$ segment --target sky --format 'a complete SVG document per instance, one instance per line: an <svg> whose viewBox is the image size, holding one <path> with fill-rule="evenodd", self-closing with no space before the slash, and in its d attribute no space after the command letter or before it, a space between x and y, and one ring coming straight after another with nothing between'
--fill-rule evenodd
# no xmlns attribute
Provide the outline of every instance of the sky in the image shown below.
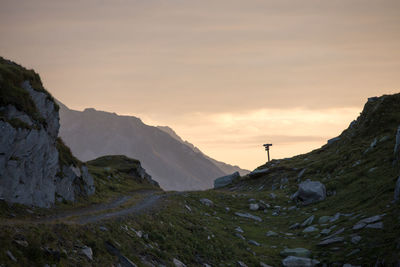
<svg viewBox="0 0 400 267"><path fill-rule="evenodd" d="M169 125L184 139L194 144L211 157L252 170L266 161L266 156L262 143L272 143L271 156L275 159L288 157L316 149L340 133L359 115L368 97L400 92L400 0L330 0L275 0L126 0L18 1L0 0L0 55L39 72L44 86L59 100L72 109L82 110L88 107L139 117L149 125Z"/></svg>

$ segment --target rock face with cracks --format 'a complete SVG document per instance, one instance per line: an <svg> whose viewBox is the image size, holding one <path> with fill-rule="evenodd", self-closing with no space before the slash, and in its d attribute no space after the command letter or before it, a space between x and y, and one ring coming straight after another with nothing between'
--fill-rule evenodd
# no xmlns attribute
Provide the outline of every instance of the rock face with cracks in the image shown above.
<svg viewBox="0 0 400 267"><path fill-rule="evenodd" d="M29 100L31 112L22 109L29 105L25 103L19 105L18 101L22 101L20 96L10 99L1 102L0 111L1 118L0 123L0 197L8 202L43 207L49 207L57 201L65 200L74 201L78 195L89 195L94 193L95 189L92 177L85 166L79 162L60 162L60 150L61 146L65 151L69 151L57 137L59 129L59 116L57 106L52 98L44 89L36 90L29 80L17 81L9 73L1 73L3 78L0 82L0 88L9 92L14 90ZM15 72L29 73L34 71L28 71L14 63L2 59L0 63L5 66L2 71L8 67L13 68Z"/></svg>

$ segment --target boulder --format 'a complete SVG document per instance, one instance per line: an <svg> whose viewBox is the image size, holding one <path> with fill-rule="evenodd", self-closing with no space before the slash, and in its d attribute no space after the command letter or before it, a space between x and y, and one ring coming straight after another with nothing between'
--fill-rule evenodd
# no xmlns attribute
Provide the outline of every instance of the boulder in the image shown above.
<svg viewBox="0 0 400 267"><path fill-rule="evenodd" d="M283 266L288 267L300 267L298 266L307 267L311 267L315 266L319 264L319 261L312 259L303 257L289 256L282 261Z"/></svg>
<svg viewBox="0 0 400 267"><path fill-rule="evenodd" d="M235 215L240 217L247 218L255 220L259 222L263 221L262 220L260 217L252 215L248 213L245 213L235 212Z"/></svg>
<svg viewBox="0 0 400 267"><path fill-rule="evenodd" d="M253 211L255 211L259 210L260 207L259 204L255 203L251 203L250 205L249 203L249 209Z"/></svg>
<svg viewBox="0 0 400 267"><path fill-rule="evenodd" d="M303 233L308 233L318 231L319 229L313 226L309 226L303 230Z"/></svg>
<svg viewBox="0 0 400 267"><path fill-rule="evenodd" d="M218 178L214 180L214 188L220 188L226 186L230 184L236 179L240 178L240 176L239 172L235 172L235 173L221 177Z"/></svg>
<svg viewBox="0 0 400 267"><path fill-rule="evenodd" d="M326 190L325 185L318 181L316 181L307 180L299 184L298 190L292 197L292 199L297 199L303 202L304 205L307 205L316 202L324 200L326 197Z"/></svg>
<svg viewBox="0 0 400 267"><path fill-rule="evenodd" d="M303 257L308 258L311 256L311 252L307 249L303 248L296 248L292 249L286 248L280 252L280 255L285 257L290 256Z"/></svg>
<svg viewBox="0 0 400 267"><path fill-rule="evenodd" d="M327 223L330 219L332 217L328 216L323 216L319 218L318 222L319 224L323 224Z"/></svg>
<svg viewBox="0 0 400 267"><path fill-rule="evenodd" d="M201 200L200 198L200 201L202 204L210 207L214 205L212 201L206 198L202 198Z"/></svg>

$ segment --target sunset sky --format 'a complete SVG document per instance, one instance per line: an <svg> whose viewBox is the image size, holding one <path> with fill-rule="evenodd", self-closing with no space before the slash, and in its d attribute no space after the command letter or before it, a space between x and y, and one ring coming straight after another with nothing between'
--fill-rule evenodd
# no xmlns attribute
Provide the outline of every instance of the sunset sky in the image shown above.
<svg viewBox="0 0 400 267"><path fill-rule="evenodd" d="M146 123L152 125L168 125L182 137L197 146L208 155L222 161L252 169L264 163L266 158L262 143L274 143L271 152L273 158L282 158L310 151L326 143L327 139L335 137L357 117L368 97L400 92L400 1L336 0L327 1L285 0L270 1L236 0L146 0L16 1L0 0L0 55L39 72L45 87L59 100L70 108L81 110L88 107L139 117Z"/></svg>

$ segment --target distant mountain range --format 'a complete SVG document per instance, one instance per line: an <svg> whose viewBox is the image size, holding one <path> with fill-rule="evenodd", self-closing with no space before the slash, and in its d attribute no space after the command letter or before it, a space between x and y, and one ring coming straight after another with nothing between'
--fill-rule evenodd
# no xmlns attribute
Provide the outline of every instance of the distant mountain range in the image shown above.
<svg viewBox="0 0 400 267"><path fill-rule="evenodd" d="M64 141L71 149L74 155L84 162L105 155L125 155L140 160L148 173L166 190L194 190L212 188L214 179L238 171L244 176L248 171L210 158L189 142L183 140L170 128L166 126L155 127L144 124L139 118L131 116L121 116L114 113L100 111L90 108L80 111L71 110L60 102L60 135Z"/></svg>

